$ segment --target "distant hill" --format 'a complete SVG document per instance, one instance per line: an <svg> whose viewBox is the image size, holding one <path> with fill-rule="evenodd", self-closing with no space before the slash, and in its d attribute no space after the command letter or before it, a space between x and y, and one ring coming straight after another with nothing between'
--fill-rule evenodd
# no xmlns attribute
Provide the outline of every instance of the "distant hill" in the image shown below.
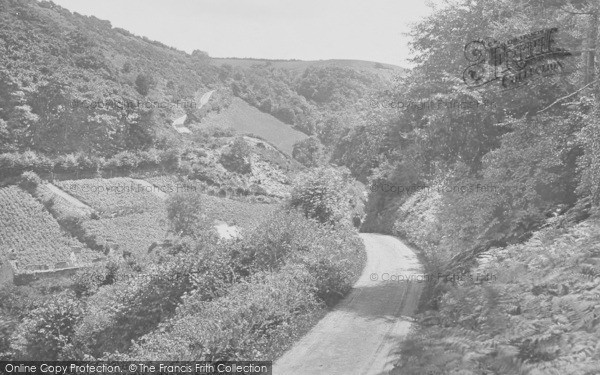
<svg viewBox="0 0 600 375"><path fill-rule="evenodd" d="M394 76L406 72L400 66L355 60L283 61L208 57L207 53L197 50L190 54L112 26L110 22L72 12L48 1L14 0L0 2L0 137L0 175L11 175L28 169L46 172L53 170L92 170L91 165L121 169L137 167L138 163L156 165L155 155L162 154L168 163L169 153L186 148L204 149L212 141L203 135L177 132L187 127L196 132L211 125L261 137L289 156L294 143L309 136L315 136L326 146L333 149L354 128L361 126L370 115L369 99L374 93L387 91ZM197 104L199 96L215 92L201 109ZM175 119L185 119L185 126L172 126Z"/></svg>
<svg viewBox="0 0 600 375"><path fill-rule="evenodd" d="M358 70L363 70L378 74L384 78L389 79L396 75L400 75L405 74L406 69L399 66L388 64L362 60L331 59L327 60L275 60L263 59L241 58L211 58L211 64L220 66L226 64L230 65L234 67L248 68L256 64L269 64L275 67L297 72L302 71L309 67L335 67L350 68Z"/></svg>
<svg viewBox="0 0 600 375"><path fill-rule="evenodd" d="M200 124L194 126L192 128L213 126L224 127L230 127L239 133L256 135L264 139L278 148L291 157L293 144L298 141L307 138L307 135L297 130L266 113L260 111L239 98L233 98L232 102L229 107L218 113L211 113L204 118Z"/></svg>

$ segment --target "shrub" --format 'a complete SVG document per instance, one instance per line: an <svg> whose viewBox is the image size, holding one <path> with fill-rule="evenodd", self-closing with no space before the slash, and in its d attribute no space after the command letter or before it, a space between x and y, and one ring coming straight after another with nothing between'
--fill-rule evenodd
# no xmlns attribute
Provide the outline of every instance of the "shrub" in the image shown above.
<svg viewBox="0 0 600 375"><path fill-rule="evenodd" d="M185 192L172 195L166 200L167 216L170 222L170 230L175 233L185 236L196 234L206 227L205 219L202 214L204 206L201 195L194 192Z"/></svg>
<svg viewBox="0 0 600 375"><path fill-rule="evenodd" d="M153 86L154 86L155 82L153 78L150 75L146 74L141 74L140 72L136 78L135 83L135 87L138 92L139 93L143 96L149 95L148 94L150 90Z"/></svg>
<svg viewBox="0 0 600 375"><path fill-rule="evenodd" d="M247 275L266 270L272 271L291 263L303 264L313 277L316 298L331 306L350 290L355 277L361 272L364 258L363 243L350 228L334 228L321 225L315 220L306 218L302 213L293 210L289 211L283 210L274 213L247 238L239 245L239 249L234 251L233 266L238 274Z"/></svg>
<svg viewBox="0 0 600 375"><path fill-rule="evenodd" d="M290 201L290 205L301 209L307 217L315 218L322 223L340 223L343 225L350 225L351 221L350 195L351 179L350 172L345 168L338 168L325 167L299 174L294 183Z"/></svg>
<svg viewBox="0 0 600 375"><path fill-rule="evenodd" d="M322 145L316 137L312 136L310 137L299 141L294 144L292 154L293 158L302 164L307 167L316 167L322 164L324 160L324 154Z"/></svg>
<svg viewBox="0 0 600 375"><path fill-rule="evenodd" d="M83 153L79 153L76 158L77 164L77 169L82 170L99 172L98 171L103 168L105 162L103 158L94 156L89 156Z"/></svg>
<svg viewBox="0 0 600 375"><path fill-rule="evenodd" d="M254 231L242 244L236 259L238 271L245 275L259 271L276 269L283 265L291 257L307 251L311 246L318 245L320 229L316 221L306 219L301 213L294 211L280 211L273 214Z"/></svg>
<svg viewBox="0 0 600 375"><path fill-rule="evenodd" d="M181 151L177 149L170 149L160 154L160 162L164 167L169 168L179 169L181 161Z"/></svg>
<svg viewBox="0 0 600 375"><path fill-rule="evenodd" d="M76 327L83 315L83 305L71 294L65 293L47 301L44 305L30 312L17 328L11 339L11 347L15 352L17 358L28 359L35 358L39 360L60 360L73 359L73 335Z"/></svg>
<svg viewBox="0 0 600 375"><path fill-rule="evenodd" d="M1 170L3 175L6 174L6 175L13 174L17 169L17 158L18 158L17 154L13 153L3 153L5 154L0 154L0 172Z"/></svg>
<svg viewBox="0 0 600 375"><path fill-rule="evenodd" d="M132 66L130 62L126 62L123 64L122 71L124 73L130 73L132 69Z"/></svg>
<svg viewBox="0 0 600 375"><path fill-rule="evenodd" d="M107 168L111 169L127 171L137 168L140 162L140 158L134 153L128 151L124 151L115 155L107 161L106 166Z"/></svg>
<svg viewBox="0 0 600 375"><path fill-rule="evenodd" d="M240 173L245 174L251 172L251 166L250 162L251 150L250 146L247 144L243 137L236 137L236 138L231 146L230 151L222 155L220 161L223 166L229 170Z"/></svg>
<svg viewBox="0 0 600 375"><path fill-rule="evenodd" d="M58 157L56 161L56 167L57 171L62 172L73 172L77 170L78 164L77 156L73 154L63 155Z"/></svg>
<svg viewBox="0 0 600 375"><path fill-rule="evenodd" d="M30 171L26 171L21 175L21 179L19 183L19 186L25 190L32 192L38 187L38 185L42 183L42 181L40 177L35 173Z"/></svg>
<svg viewBox="0 0 600 375"><path fill-rule="evenodd" d="M275 343L288 343L296 332L299 323L306 320L319 310L320 305L313 296L314 286L308 273L303 267L289 267L278 273L258 273L247 281L234 285L228 294L211 302L194 303L194 308L184 308L185 314L181 314L170 322L167 329L162 332L157 331L143 338L142 343L135 347L131 355L137 359L202 360L221 360L266 359L272 356L270 352L276 347Z"/></svg>
<svg viewBox="0 0 600 375"><path fill-rule="evenodd" d="M156 149L153 148L146 151L139 152L139 167L145 168L150 167L155 167L160 165L160 152Z"/></svg>

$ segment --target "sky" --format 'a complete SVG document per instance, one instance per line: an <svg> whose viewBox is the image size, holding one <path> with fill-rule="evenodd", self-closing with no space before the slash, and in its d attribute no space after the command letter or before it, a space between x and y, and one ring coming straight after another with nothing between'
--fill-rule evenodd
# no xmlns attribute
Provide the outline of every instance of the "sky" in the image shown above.
<svg viewBox="0 0 600 375"><path fill-rule="evenodd" d="M57 4L74 12L110 21L112 25L190 53L196 49L208 52L211 57L243 57L273 59L296 59L307 60L350 59L367 60L409 67L407 60L409 53L407 32L411 23L427 15L431 10L424 0L52 0Z"/></svg>

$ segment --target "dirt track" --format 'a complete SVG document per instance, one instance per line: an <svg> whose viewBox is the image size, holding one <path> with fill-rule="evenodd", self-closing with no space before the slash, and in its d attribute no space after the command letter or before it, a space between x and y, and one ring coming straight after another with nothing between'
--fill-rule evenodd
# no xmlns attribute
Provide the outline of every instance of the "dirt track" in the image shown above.
<svg viewBox="0 0 600 375"><path fill-rule="evenodd" d="M390 236L375 234L360 234L366 246L368 259L366 267L350 295L345 299L296 344L274 363L273 375L380 375L387 374L398 357L397 352L400 343L409 332L411 317L416 308L423 284L415 281L407 282L390 281L391 275L415 275L423 272L415 254L399 240Z"/></svg>

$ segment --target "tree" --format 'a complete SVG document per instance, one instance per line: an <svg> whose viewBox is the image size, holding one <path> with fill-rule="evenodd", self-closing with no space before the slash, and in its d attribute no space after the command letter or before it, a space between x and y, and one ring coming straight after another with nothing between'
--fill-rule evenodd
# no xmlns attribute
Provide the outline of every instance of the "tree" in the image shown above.
<svg viewBox="0 0 600 375"><path fill-rule="evenodd" d="M310 167L316 167L320 165L324 162L324 153L323 146L316 137L312 136L310 137L299 141L294 144L292 153L292 157L305 166Z"/></svg>
<svg viewBox="0 0 600 375"><path fill-rule="evenodd" d="M152 76L148 74L144 74L140 73L136 78L135 83L135 87L138 92L139 93L144 96L148 95L148 94L150 90L155 84L155 82Z"/></svg>
<svg viewBox="0 0 600 375"><path fill-rule="evenodd" d="M344 167L340 168L322 167L299 174L294 182L289 204L291 207L298 208L308 217L314 218L323 223L333 224L338 223L345 225L349 224L351 220L350 193L352 179L349 170Z"/></svg>
<svg viewBox="0 0 600 375"><path fill-rule="evenodd" d="M226 168L232 171L244 174L250 173L251 169L250 156L251 158L251 149L247 142L244 140L243 136L237 136L231 146L229 151L223 154L220 161Z"/></svg>
<svg viewBox="0 0 600 375"><path fill-rule="evenodd" d="M185 192L183 193L178 193L169 197L166 202L167 210L167 216L170 222L170 230L178 235L187 236L198 234L206 225L205 218L203 214L204 204L201 195L193 192Z"/></svg>
<svg viewBox="0 0 600 375"><path fill-rule="evenodd" d="M130 73L132 69L132 66L130 62L126 62L123 64L122 71L124 73Z"/></svg>
<svg viewBox="0 0 600 375"><path fill-rule="evenodd" d="M26 359L35 358L39 360L58 360L73 359L72 355L75 327L83 317L83 307L80 301L70 294L61 294L50 300L43 306L32 311L19 325L12 337L11 346L19 358Z"/></svg>

